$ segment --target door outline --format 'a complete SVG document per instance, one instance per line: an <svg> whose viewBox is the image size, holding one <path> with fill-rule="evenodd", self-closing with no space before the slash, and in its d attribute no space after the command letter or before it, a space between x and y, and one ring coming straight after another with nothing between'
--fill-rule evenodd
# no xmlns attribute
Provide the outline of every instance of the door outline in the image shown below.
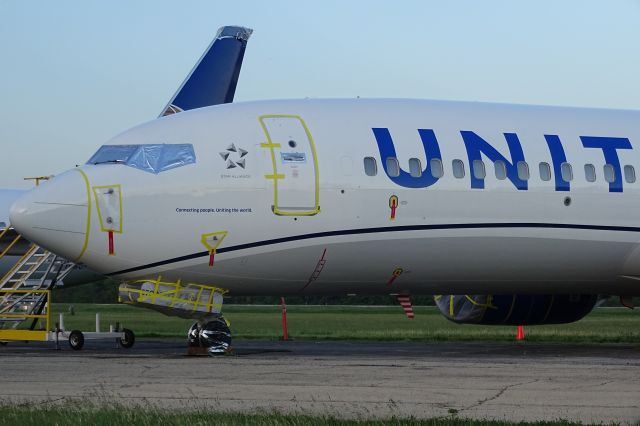
<svg viewBox="0 0 640 426"><path fill-rule="evenodd" d="M267 143L261 143L260 147L269 149L271 158L273 173L265 175L265 179L273 180L274 196L273 210L274 214L284 216L310 216L318 214L320 211L319 197L320 197L319 171L315 143L311 134L305 122L300 116L284 114L269 114L258 117L260 124L267 139ZM298 120L303 128L309 142L313 159L315 183L315 205L311 210L293 211L289 211L281 210L278 205L278 181L285 178L285 174L278 174L275 148L281 148L281 144L273 142L270 135L264 120L275 118L286 118Z"/></svg>

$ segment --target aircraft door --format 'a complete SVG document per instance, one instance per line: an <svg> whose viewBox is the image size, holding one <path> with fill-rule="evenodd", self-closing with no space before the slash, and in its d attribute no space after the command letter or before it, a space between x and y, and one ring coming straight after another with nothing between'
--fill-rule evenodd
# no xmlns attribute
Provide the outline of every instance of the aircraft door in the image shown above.
<svg viewBox="0 0 640 426"><path fill-rule="evenodd" d="M262 148L269 149L271 164L270 171L265 177L273 181L274 195L272 210L276 215L301 216L315 215L320 212L319 199L319 175L317 158L313 138L302 117L291 115L266 115L259 118L260 122L268 142L260 144Z"/></svg>

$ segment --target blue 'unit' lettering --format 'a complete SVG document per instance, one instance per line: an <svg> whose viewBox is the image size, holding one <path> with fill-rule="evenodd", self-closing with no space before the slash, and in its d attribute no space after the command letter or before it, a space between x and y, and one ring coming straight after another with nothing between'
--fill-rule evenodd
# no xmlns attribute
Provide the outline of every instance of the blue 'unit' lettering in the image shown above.
<svg viewBox="0 0 640 426"><path fill-rule="evenodd" d="M560 139L557 135L544 135L546 141L551 155L553 165L555 184L555 191L570 191L570 182L563 180L561 168L562 164L567 162L565 152Z"/></svg>
<svg viewBox="0 0 640 426"><path fill-rule="evenodd" d="M379 150L384 171L393 182L401 186L411 188L423 188L428 187L437 182L439 178L434 177L431 173L427 173L430 168L430 160L436 158L441 160L441 155L438 142L435 135L434 131L430 129L418 129L422 142L425 153L426 161L425 167L420 176L416 178L401 168L399 176L390 176L387 168L386 159L390 157L396 158L396 151L388 128L372 128L373 132L376 139Z"/></svg>
<svg viewBox="0 0 640 426"><path fill-rule="evenodd" d="M506 164L507 177L514 185L519 190L527 190L527 181L519 178L517 171L517 162L525 160L522 148L519 139L515 133L504 133L505 139L508 145L512 161L509 161L492 146L472 131L460 131L465 144L469 161L469 166L473 172L473 160L481 160L481 153L483 154L493 162L500 160ZM476 177L474 173L470 172L471 183L471 187L480 189L484 188L484 179Z"/></svg>
<svg viewBox="0 0 640 426"><path fill-rule="evenodd" d="M604 157L606 163L612 165L614 169L615 175L614 181L609 183L609 192L623 192L622 174L619 160L617 152L617 149L632 149L632 146L628 138L582 136L580 136L584 148L595 148L602 149Z"/></svg>

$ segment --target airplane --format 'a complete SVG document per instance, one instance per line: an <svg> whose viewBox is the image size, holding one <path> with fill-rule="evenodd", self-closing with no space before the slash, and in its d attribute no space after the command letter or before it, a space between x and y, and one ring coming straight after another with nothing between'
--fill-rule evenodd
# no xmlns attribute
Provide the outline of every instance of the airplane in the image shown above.
<svg viewBox="0 0 640 426"><path fill-rule="evenodd" d="M636 171L640 165L638 111L401 99L356 99L255 100L207 106L160 117L125 131L102 145L88 161L21 195L11 206L10 219L15 229L31 241L103 275L121 281L121 300L199 320L188 332L190 346L206 346L212 354L229 345L231 332L222 315L223 295L395 295L405 307L413 294L435 294L439 310L451 321L478 324L545 324L577 321L593 309L601 295L617 295L624 300L640 295L640 228L635 211L640 194Z"/></svg>
<svg viewBox="0 0 640 426"><path fill-rule="evenodd" d="M246 48L252 29L236 26L225 26L219 28L214 38L173 96L161 111L160 117L200 107L233 101ZM27 190L9 189L0 189L0 278L6 275L11 268L27 251L31 243L20 236L10 225L9 213L10 205ZM58 281L58 285L72 286L96 281L105 277L84 267L76 267L62 280ZM33 178L24 178L34 180L37 185L48 180L48 176Z"/></svg>

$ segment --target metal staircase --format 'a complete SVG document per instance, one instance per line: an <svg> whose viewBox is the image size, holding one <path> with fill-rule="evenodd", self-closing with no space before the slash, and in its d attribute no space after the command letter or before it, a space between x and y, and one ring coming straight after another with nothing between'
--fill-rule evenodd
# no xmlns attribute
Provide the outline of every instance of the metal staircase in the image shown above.
<svg viewBox="0 0 640 426"><path fill-rule="evenodd" d="M48 317L50 298L50 290L65 277L74 268L74 264L32 243L19 259L0 280L0 329L17 329L31 319L32 323L26 329L33 330L37 324L38 320ZM0 260L22 237L17 233L5 250L0 250ZM0 231L0 238L6 234L10 227Z"/></svg>

